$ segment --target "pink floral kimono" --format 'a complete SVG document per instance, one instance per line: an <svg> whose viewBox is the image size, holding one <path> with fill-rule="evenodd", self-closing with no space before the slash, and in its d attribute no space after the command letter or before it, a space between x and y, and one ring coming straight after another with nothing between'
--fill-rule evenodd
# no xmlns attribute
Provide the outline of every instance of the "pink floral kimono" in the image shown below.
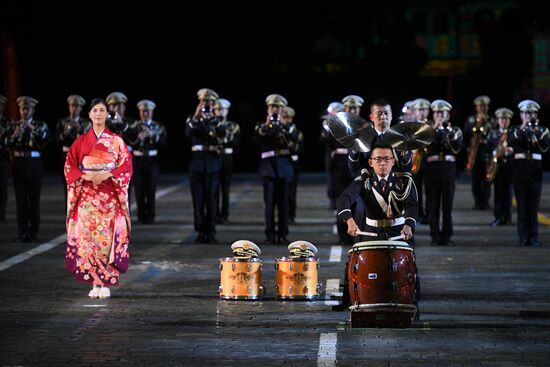
<svg viewBox="0 0 550 367"><path fill-rule="evenodd" d="M68 190L67 218L66 223L67 232L66 267L68 271L73 273L78 281L109 286L118 285L119 274L127 271L129 260L128 249L131 225L128 204L128 188L132 173L132 159L126 145L120 137L112 133L106 128L98 139L93 129L82 135L73 143L67 155L64 169ZM113 176L95 187L91 181L86 181L80 178L87 171L109 171Z"/></svg>

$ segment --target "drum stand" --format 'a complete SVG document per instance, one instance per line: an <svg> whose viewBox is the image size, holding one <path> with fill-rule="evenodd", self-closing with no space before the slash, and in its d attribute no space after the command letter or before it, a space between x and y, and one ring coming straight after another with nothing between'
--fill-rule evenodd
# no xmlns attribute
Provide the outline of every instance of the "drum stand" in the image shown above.
<svg viewBox="0 0 550 367"><path fill-rule="evenodd" d="M355 305L350 307L351 312L350 317L350 327L353 328L376 327L387 327L406 328L411 326L417 309L414 305L402 304L382 303L384 304L371 304Z"/></svg>

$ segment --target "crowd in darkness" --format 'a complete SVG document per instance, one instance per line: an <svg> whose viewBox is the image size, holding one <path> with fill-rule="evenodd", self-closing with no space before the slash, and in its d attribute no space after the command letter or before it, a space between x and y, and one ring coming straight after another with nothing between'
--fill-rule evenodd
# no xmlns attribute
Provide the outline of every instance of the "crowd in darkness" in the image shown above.
<svg viewBox="0 0 550 367"><path fill-rule="evenodd" d="M473 110L472 99L483 93L491 97L494 108L503 107L514 109L520 100L532 97L533 37L549 29L549 22L537 2L513 1L501 13L491 12L492 2L486 2L485 8L476 2L447 2L420 1L411 9L409 2L370 3L357 0L346 4L329 1L310 3L283 3L266 11L254 4L189 4L184 15L155 7L147 10L147 22L141 24L131 10L106 10L106 24L94 28L87 18L91 13L82 11L72 27L43 27L41 5L28 10L24 4L9 5L7 11L16 15L10 19L14 25L23 12L30 27L15 26L7 33L14 41L17 58L18 95L30 95L40 100L35 116L53 126L58 119L66 115L66 97L74 92L90 100L118 89L129 97L127 115L137 117L136 103L142 99L153 99L157 105L155 117L166 125L169 140L160 157L162 171L186 171L191 154L184 142L184 121L194 110L196 90L205 87L212 88L233 103L229 118L241 124L243 142L250 141L254 124L265 117L264 97L272 93L282 93L296 112L295 122L304 133L306 151L303 164L305 170L322 171L323 163L320 158L323 147L318 142L324 110L329 103L350 94L362 95L367 103L380 97L390 100L396 117L405 101L423 97L431 100L443 97L454 105L452 118L460 127ZM417 44L416 35L423 30L422 15L443 12L458 14L467 6L479 6L472 13L475 32L479 35L481 64L464 75L423 76L422 71L430 57L427 50ZM244 143L236 153L238 171L256 171L257 164L257 146ZM442 19L431 26L442 32L461 25ZM52 171L58 168L54 152L46 156L48 170ZM543 125L548 115L544 100L540 116ZM1 85L7 84L6 74L2 73Z"/></svg>

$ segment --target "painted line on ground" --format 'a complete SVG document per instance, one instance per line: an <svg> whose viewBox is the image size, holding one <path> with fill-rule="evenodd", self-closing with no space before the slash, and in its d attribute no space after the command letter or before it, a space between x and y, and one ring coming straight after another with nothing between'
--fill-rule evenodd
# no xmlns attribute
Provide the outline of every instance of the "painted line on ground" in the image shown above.
<svg viewBox="0 0 550 367"><path fill-rule="evenodd" d="M331 300L331 294L339 292L340 283L340 279L327 279L326 283L325 292L325 305L338 305L340 302L337 300Z"/></svg>
<svg viewBox="0 0 550 367"><path fill-rule="evenodd" d="M336 366L336 355L337 337L337 333L321 333L319 340L319 346L317 362L317 366L327 367L332 366Z"/></svg>
<svg viewBox="0 0 550 367"><path fill-rule="evenodd" d="M329 260L329 262L341 262L342 250L342 246L331 246L331 250Z"/></svg>
<svg viewBox="0 0 550 367"><path fill-rule="evenodd" d="M17 255L0 262L0 271L3 271L13 266L23 262L35 256L52 249L63 243L64 244L66 240L66 234L63 234L47 242L43 243L36 247ZM184 183L181 183L162 190L158 191L155 196L157 199L170 193L184 186ZM135 203L131 205L131 210L135 209L136 205Z"/></svg>

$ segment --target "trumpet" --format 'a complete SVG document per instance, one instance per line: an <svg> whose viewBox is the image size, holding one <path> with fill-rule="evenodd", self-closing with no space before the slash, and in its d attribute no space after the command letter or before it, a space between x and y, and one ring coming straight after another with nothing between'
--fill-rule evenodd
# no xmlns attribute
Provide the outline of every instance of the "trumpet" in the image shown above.
<svg viewBox="0 0 550 367"><path fill-rule="evenodd" d="M508 145L507 139L508 135L508 129L505 129L503 133L499 139L497 146L489 163L486 172L485 180L488 182L492 182L495 178L499 168L502 164L502 160L505 155Z"/></svg>

